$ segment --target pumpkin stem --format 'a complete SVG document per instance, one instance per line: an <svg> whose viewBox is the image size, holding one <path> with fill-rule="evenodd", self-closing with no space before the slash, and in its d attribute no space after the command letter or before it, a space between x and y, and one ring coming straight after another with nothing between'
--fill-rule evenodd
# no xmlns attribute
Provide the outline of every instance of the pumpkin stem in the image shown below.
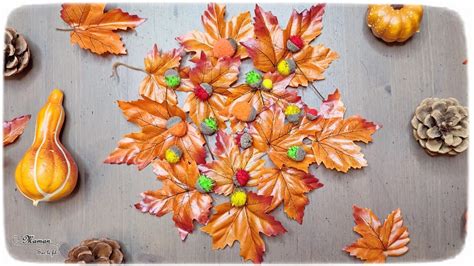
<svg viewBox="0 0 474 266"><path fill-rule="evenodd" d="M396 10L399 10L403 8L405 6L402 4L392 4L391 7Z"/></svg>
<svg viewBox="0 0 474 266"><path fill-rule="evenodd" d="M112 73L110 77L118 76L116 77L119 78L119 76L117 72L117 68L120 66L124 66L125 67L133 70L142 72L148 74L147 71L141 68L136 67L120 62L115 62L112 66Z"/></svg>

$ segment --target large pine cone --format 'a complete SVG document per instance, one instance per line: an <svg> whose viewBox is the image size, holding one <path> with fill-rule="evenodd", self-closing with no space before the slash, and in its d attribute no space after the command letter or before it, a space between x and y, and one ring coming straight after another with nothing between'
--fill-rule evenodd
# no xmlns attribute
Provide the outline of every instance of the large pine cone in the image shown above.
<svg viewBox="0 0 474 266"><path fill-rule="evenodd" d="M15 29L11 28L6 28L5 31L4 61L4 76L7 77L12 76L21 72L28 66L30 59L30 50L27 43L25 39L22 35L17 33Z"/></svg>
<svg viewBox="0 0 474 266"><path fill-rule="evenodd" d="M82 241L79 246L77 246L70 250L68 254L68 258L65 260L65 263L83 263L98 264L102 263L109 264L121 264L123 261L123 254L117 241L105 238L99 239L91 239Z"/></svg>
<svg viewBox="0 0 474 266"><path fill-rule="evenodd" d="M431 155L455 155L464 151L467 149L469 140L468 135L468 109L460 105L456 99L452 98L443 99L435 98L426 98L416 109L415 114L411 122L413 129L413 133L415 138L424 149Z"/></svg>

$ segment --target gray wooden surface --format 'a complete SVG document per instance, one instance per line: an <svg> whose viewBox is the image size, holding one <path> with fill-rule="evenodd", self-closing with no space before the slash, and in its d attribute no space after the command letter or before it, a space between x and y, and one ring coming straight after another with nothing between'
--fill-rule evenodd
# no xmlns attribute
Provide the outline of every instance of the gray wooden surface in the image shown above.
<svg viewBox="0 0 474 266"><path fill-rule="evenodd" d="M138 201L140 192L160 187L149 167L141 172L131 166L108 165L101 163L115 147L122 135L138 129L125 120L114 101L121 99L132 100L138 97L137 88L143 77L142 73L120 69L120 81L109 78L112 64L115 60L142 67L144 54L156 43L165 50L178 46L175 37L195 29L202 30L200 16L207 5L203 3L188 5L160 4L120 4L124 10L148 19L136 32L122 34L129 54L125 56L97 56L70 44L68 33L55 31L55 27L66 27L59 16L60 5L26 6L13 11L7 24L27 36L33 56L33 67L26 76L4 82L4 119L28 113L34 116L20 141L4 149L4 180L6 241L11 255L18 259L32 261L63 261L62 255L41 255L37 252L58 249L62 253L85 238L104 236L116 239L123 243L127 261L167 263L182 262L241 262L238 244L221 251L211 251L211 237L197 230L184 243L180 240L169 215L162 218L141 214L132 207ZM324 18L324 31L315 43L322 43L338 52L341 58L332 64L326 74L326 79L315 85L326 95L339 87L349 114L359 114L384 126L374 137L374 143L362 147L370 166L344 174L319 168L313 172L326 186L308 195L311 203L306 208L303 226L287 219L280 208L274 212L289 232L281 237L266 239L265 262L357 262L340 249L356 240L357 235L353 233L352 204L371 208L383 219L392 210L400 207L410 232L410 250L404 257L388 259L393 262L436 260L448 258L461 251L464 240L463 217L467 202L467 153L454 157L431 158L412 139L409 121L416 106L425 97L455 97L467 105L467 66L462 64L466 56L465 40L462 22L456 14L444 9L426 8L420 33L404 45L386 45L373 37L364 23L365 6L329 5ZM77 162L80 174L80 183L73 195L60 202L35 207L15 189L14 168L32 141L36 115L50 91L56 87L65 91L66 119L62 140ZM264 9L273 11L285 25L293 6L263 4ZM52 245L24 245L18 239L27 234L53 241ZM228 14L233 15L245 10L253 10L254 4L228 5ZM319 106L319 99L309 89L302 92L308 104ZM295 4L300 11L311 4Z"/></svg>

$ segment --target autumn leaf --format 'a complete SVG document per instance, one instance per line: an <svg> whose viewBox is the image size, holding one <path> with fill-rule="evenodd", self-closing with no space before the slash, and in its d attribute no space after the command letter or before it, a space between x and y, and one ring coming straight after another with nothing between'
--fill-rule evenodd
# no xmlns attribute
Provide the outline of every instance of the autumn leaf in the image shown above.
<svg viewBox="0 0 474 266"><path fill-rule="evenodd" d="M71 43L78 44L81 48L90 50L92 52L98 54L110 53L115 54L128 54L119 34L113 31L120 30L134 29L146 20L135 15L131 15L119 9L110 10L104 13L105 4L101 3L91 4L78 4L68 3L62 4L61 17L71 28L63 31L70 31Z"/></svg>
<svg viewBox="0 0 474 266"><path fill-rule="evenodd" d="M262 152L266 152L271 160L278 168L282 168L283 166L292 167L307 172L309 167L314 161L314 157L311 153L310 148L303 144L303 140L306 136L298 131L296 126L292 123L285 121L285 116L281 108L274 104L260 114L255 121L250 124L249 131L253 138L254 147ZM307 153L303 161L295 161L289 158L287 153L291 146L298 146L303 148Z"/></svg>
<svg viewBox="0 0 474 266"><path fill-rule="evenodd" d="M199 176L199 172L195 164L176 164L172 166L167 162L163 160L157 160L153 163L154 171L158 176L158 179L162 181L163 187L155 191L147 191L141 194L142 200L134 206L142 212L147 213L161 217L168 213L173 213L173 220L179 232L181 239L184 240L188 234L193 232L194 226L194 220L201 224L206 224L209 218L210 211L212 207L212 197L205 193L201 193L195 189L195 184Z"/></svg>
<svg viewBox="0 0 474 266"><path fill-rule="evenodd" d="M280 27L278 18L270 12L265 12L260 6L256 5L255 11L254 26L255 38L247 40L241 43L246 48L256 68L264 72L276 72L278 63L283 60L290 59L294 61L296 66L293 77L290 83L290 87L306 86L311 82L324 79L324 71L328 68L330 63L339 57L337 53L321 45L311 46L310 42L320 34L322 27L322 16L324 12L324 5L317 5L300 13L294 10L285 30ZM297 36L302 39L303 45L299 51L291 52L287 47L287 41L292 36Z"/></svg>
<svg viewBox="0 0 474 266"><path fill-rule="evenodd" d="M189 92L183 108L189 115L195 124L199 125L203 120L209 117L213 117L217 120L219 129L226 129L225 122L227 118L220 113L225 107L226 100L229 93L228 88L238 79L240 63L240 58L220 58L215 64L208 60L204 52L196 63L195 67L189 71L190 86L183 87L183 91Z"/></svg>
<svg viewBox="0 0 474 266"><path fill-rule="evenodd" d="M260 196L252 192L247 192L248 197L246 205L242 207L234 207L229 203L224 203L216 207L216 212L211 218L207 225L200 229L207 233L212 237L213 249L222 249L228 246L232 246L235 241L239 241L240 245L240 255L246 260L250 260L255 263L261 263L263 259L263 254L265 251L265 244L260 234L261 233L267 236L274 236L285 233L286 230L281 224L265 211L271 206L271 197Z"/></svg>
<svg viewBox="0 0 474 266"><path fill-rule="evenodd" d="M346 110L346 109L341 99L340 93L338 89L336 89L334 93L328 95L327 99L323 100L323 102L320 107L319 114L323 117L327 119L332 118L341 118L343 117Z"/></svg>
<svg viewBox="0 0 474 266"><path fill-rule="evenodd" d="M3 145L4 147L16 141L17 138L22 135L31 117L31 115L24 115L15 118L9 121L4 121L3 124Z"/></svg>
<svg viewBox="0 0 474 266"><path fill-rule="evenodd" d="M239 171L243 171L249 175L249 179L257 178L266 161L261 157L265 154L251 148L241 151L235 142L233 138L222 131L218 131L216 138L216 147L213 152L216 159L211 162L199 166L199 169L214 180L216 184L214 192L218 194L228 195L232 193L236 187L237 182L233 178Z"/></svg>
<svg viewBox="0 0 474 266"><path fill-rule="evenodd" d="M403 226L403 220L400 209L398 209L389 214L383 224L382 224L369 208L360 208L354 205L353 210L354 219L356 226L352 229L361 236L358 240L343 250L362 260L373 263L384 263L388 256L400 256L405 254L408 250L407 244L410 241L407 227Z"/></svg>
<svg viewBox="0 0 474 266"><path fill-rule="evenodd" d="M257 114L263 111L264 108L275 103L282 108L290 103L295 103L300 101L301 97L297 95L297 90L289 88L287 88L293 76L283 77L276 73L264 73L263 80L267 79L272 81L272 87L270 90L266 90L259 88L253 88L245 83L228 89L231 95L227 97L227 101L225 109L221 113L229 118L233 132L238 132L247 127L247 123L241 121L235 117L232 113L236 105L242 102L247 102L256 109Z"/></svg>
<svg viewBox="0 0 474 266"><path fill-rule="evenodd" d="M268 211L270 211L276 208L282 203L284 204L284 210L288 217L295 220L302 225L305 207L309 202L306 193L324 186L320 181L312 175L296 169L285 167L281 169L273 168L268 168L262 169L261 176L253 179L249 182L248 186L257 186L257 194L268 196L272 196L272 201Z"/></svg>
<svg viewBox="0 0 474 266"><path fill-rule="evenodd" d="M180 148L183 152L183 157L186 162L191 163L205 163L206 152L203 146L205 142L199 131L192 125L186 121L186 114L178 106L172 105L168 105L166 102L161 104L145 97L142 99L128 102L124 101L118 101L118 105L123 112L127 120L141 127L141 132L132 133L125 135L123 139L119 141L118 146L108 157L104 163L119 164L136 164L140 171L157 158L163 159L167 149L174 145ZM167 122L172 118L180 122L171 128L167 128ZM180 129L178 132L176 128Z"/></svg>
<svg viewBox="0 0 474 266"><path fill-rule="evenodd" d="M217 42L230 39L234 41L237 46L235 53L232 57L237 58L244 59L248 57L248 55L245 48L238 44L241 42L253 37L253 27L250 12L241 13L237 16L233 17L228 21L225 20L226 7L223 5L211 3L201 17L202 22L205 32L193 31L176 38L176 39L184 48L187 52L193 52L194 54L192 61L198 61L201 53L205 53L213 61L221 56L215 56L215 46Z"/></svg>

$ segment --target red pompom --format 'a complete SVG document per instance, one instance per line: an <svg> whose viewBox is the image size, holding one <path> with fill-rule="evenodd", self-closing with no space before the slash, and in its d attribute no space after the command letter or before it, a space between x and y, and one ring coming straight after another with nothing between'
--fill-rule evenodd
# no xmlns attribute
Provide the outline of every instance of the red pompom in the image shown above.
<svg viewBox="0 0 474 266"><path fill-rule="evenodd" d="M250 175L249 174L246 170L241 169L236 172L235 177L240 185L241 186L245 186L249 180L250 179Z"/></svg>
<svg viewBox="0 0 474 266"><path fill-rule="evenodd" d="M207 92L205 88L204 89L201 85L197 85L194 89L194 93L200 100L205 101L211 96L211 94Z"/></svg>
<svg viewBox="0 0 474 266"><path fill-rule="evenodd" d="M296 35L292 35L294 36L290 36L289 40L300 49L302 49L304 45L304 41L303 40L300 36Z"/></svg>

